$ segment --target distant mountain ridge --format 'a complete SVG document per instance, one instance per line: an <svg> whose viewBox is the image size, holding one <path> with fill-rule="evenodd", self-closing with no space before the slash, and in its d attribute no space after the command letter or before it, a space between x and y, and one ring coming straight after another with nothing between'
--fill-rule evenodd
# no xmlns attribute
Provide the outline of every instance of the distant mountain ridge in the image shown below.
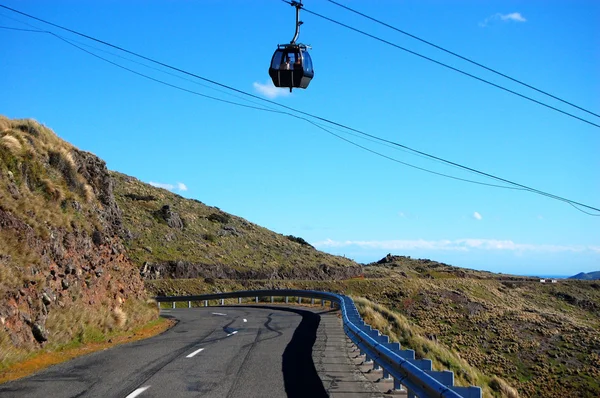
<svg viewBox="0 0 600 398"><path fill-rule="evenodd" d="M568 278L568 279L589 280L600 280L600 271L593 271L595 272L591 272L587 273L581 272L575 275Z"/></svg>

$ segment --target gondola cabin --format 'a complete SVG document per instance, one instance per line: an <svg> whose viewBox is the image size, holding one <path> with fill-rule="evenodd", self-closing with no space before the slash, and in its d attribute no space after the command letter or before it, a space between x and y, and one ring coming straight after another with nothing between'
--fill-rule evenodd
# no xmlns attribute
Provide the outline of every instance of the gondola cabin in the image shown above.
<svg viewBox="0 0 600 398"><path fill-rule="evenodd" d="M314 75L314 72L311 58L307 50L306 46L299 44L290 44L286 45L279 45L272 58L269 70L269 74L275 86L280 87L289 88L291 92L293 88L299 88L306 89Z"/></svg>

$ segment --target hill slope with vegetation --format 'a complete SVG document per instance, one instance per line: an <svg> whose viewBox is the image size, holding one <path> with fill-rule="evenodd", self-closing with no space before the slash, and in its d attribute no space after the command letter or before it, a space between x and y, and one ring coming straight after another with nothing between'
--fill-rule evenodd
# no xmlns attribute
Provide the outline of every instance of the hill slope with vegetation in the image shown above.
<svg viewBox="0 0 600 398"><path fill-rule="evenodd" d="M114 199L110 175L103 161L90 153L81 151L60 139L48 128L29 120L11 120L0 116L0 370L28 356L33 351L57 349L67 344L101 340L111 333L133 329L158 316L155 307L146 305L147 295L137 267L129 260L119 236L122 232L121 212Z"/></svg>
<svg viewBox="0 0 600 398"><path fill-rule="evenodd" d="M281 235L201 203L143 183L134 178L108 170L104 161L63 141L50 129L32 120L11 120L0 115L0 371L37 351L58 349L68 344L102 340L117 332L136 328L157 316L156 305L148 305L144 279L168 278L299 279L342 279L362 274L362 266L347 259L319 252L301 238Z"/></svg>
<svg viewBox="0 0 600 398"><path fill-rule="evenodd" d="M582 272L576 275L569 277L568 279L589 280L600 280L600 271L596 271L594 272L584 273Z"/></svg>
<svg viewBox="0 0 600 398"><path fill-rule="evenodd" d="M600 285L593 281L565 280L544 284L538 279L470 270L423 259L389 255L378 262L363 266L350 260L318 251L301 238L274 233L239 217L107 169L104 161L59 139L51 130L31 120L10 120L0 116L0 371L39 350L55 350L70 344L108 339L111 334L136 327L156 317L156 306L145 302L152 295L196 294L245 289L288 288L325 290L352 295L367 321L421 356L431 358L438 369L453 369L458 383L482 385L486 396L600 396Z"/></svg>
<svg viewBox="0 0 600 398"><path fill-rule="evenodd" d="M346 280L298 281L293 280L163 279L145 281L147 288L156 295L189 295L234 290L273 288L290 288L324 290L352 295L365 320L406 348L414 349L418 357L433 359L434 368L454 370L457 384L483 386L484 396L529 397L598 396L600 392L600 337L600 286L597 282L562 280L557 283L540 283L540 279L465 269L430 260L388 255L378 262L366 265L363 277Z"/></svg>
<svg viewBox="0 0 600 398"><path fill-rule="evenodd" d="M300 237L288 236L275 233L239 217L226 213L215 207L208 206L197 200L184 198L167 190L151 186L131 177L115 172L111 172L115 185L115 198L122 212L125 231L124 241L130 257L140 268L146 279L181 278L265 279L272 280L290 279L311 280L346 279L360 275L364 271L360 265L344 257L330 255L317 250Z"/></svg>
<svg viewBox="0 0 600 398"><path fill-rule="evenodd" d="M540 283L540 278L529 278L463 269L429 260L417 260L402 256L388 256L378 262L366 266L366 276L385 277L396 281L398 289L386 289L366 297L393 310L419 330L421 335L456 354L471 366L488 375L496 375L506 380L525 397L600 396L600 285L596 282L561 280L556 283ZM411 339L409 335L397 331L401 340ZM427 352L416 340L416 349Z"/></svg>

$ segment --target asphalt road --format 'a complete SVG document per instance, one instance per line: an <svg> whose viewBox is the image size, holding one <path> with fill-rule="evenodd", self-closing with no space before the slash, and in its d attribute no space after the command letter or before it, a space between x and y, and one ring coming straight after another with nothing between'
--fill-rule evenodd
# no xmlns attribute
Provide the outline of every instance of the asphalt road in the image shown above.
<svg viewBox="0 0 600 398"><path fill-rule="evenodd" d="M159 336L87 355L47 369L32 376L0 385L0 397L121 397L125 398L144 397L267 397L325 397L329 395L313 363L312 351L321 317L315 312L300 309L277 307L233 306L184 309L162 310L163 314L180 320L177 325Z"/></svg>

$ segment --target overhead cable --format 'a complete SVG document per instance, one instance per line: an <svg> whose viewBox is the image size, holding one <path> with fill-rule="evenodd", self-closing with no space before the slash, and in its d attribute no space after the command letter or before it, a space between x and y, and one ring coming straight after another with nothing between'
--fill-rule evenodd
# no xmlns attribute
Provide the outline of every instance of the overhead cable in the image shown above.
<svg viewBox="0 0 600 398"><path fill-rule="evenodd" d="M590 125L600 128L600 124L598 124L540 101L528 96L502 86L442 62L391 42L369 33L310 10L304 7L303 11L311 14L348 29L386 44L409 53L418 57L434 63L484 83L532 102L570 117L578 120ZM280 0L287 4L291 4L288 0Z"/></svg>
<svg viewBox="0 0 600 398"><path fill-rule="evenodd" d="M419 37L382 21L333 0L326 0L329 2L340 7L386 27L403 34L428 45L482 68L533 90L578 109L582 111L597 117L600 117L600 115L554 95L524 82L492 68L440 46Z"/></svg>
<svg viewBox="0 0 600 398"><path fill-rule="evenodd" d="M324 126L305 117L299 116L286 111L275 110L271 108L257 107L226 100L207 95L172 84L136 71L112 61L85 49L65 38L52 32L43 30L33 29L23 29L1 26L0 29L5 29L49 34L66 43L88 54L119 68L139 76L163 85L185 92L213 100L229 104L256 110L274 113L288 116L305 121L335 137L378 156L406 166L432 174L452 179L475 184L498 188L520 190L524 189L515 187L492 184L462 178L438 172L411 164L386 155L368 148L334 133Z"/></svg>
<svg viewBox="0 0 600 398"><path fill-rule="evenodd" d="M410 151L424 156L462 169L506 184L544 196L570 204L577 209L588 214L577 207L583 207L600 213L600 209L556 195L520 184L479 170L420 151L399 143L379 137L328 119L284 105L278 103L215 81L147 57L92 37L30 15L13 9L0 4L0 7L5 8L34 19L72 33L120 50L127 53L179 72L214 84L262 101L282 107L289 110L363 135ZM184 91L191 91L173 85L174 87ZM232 102L227 100L217 99L222 102ZM243 106L250 108L259 108L246 105ZM141 75L139 72L132 72ZM58 37L58 35L51 33L53 35ZM151 78L153 81L158 79ZM201 96L210 97L205 95Z"/></svg>

